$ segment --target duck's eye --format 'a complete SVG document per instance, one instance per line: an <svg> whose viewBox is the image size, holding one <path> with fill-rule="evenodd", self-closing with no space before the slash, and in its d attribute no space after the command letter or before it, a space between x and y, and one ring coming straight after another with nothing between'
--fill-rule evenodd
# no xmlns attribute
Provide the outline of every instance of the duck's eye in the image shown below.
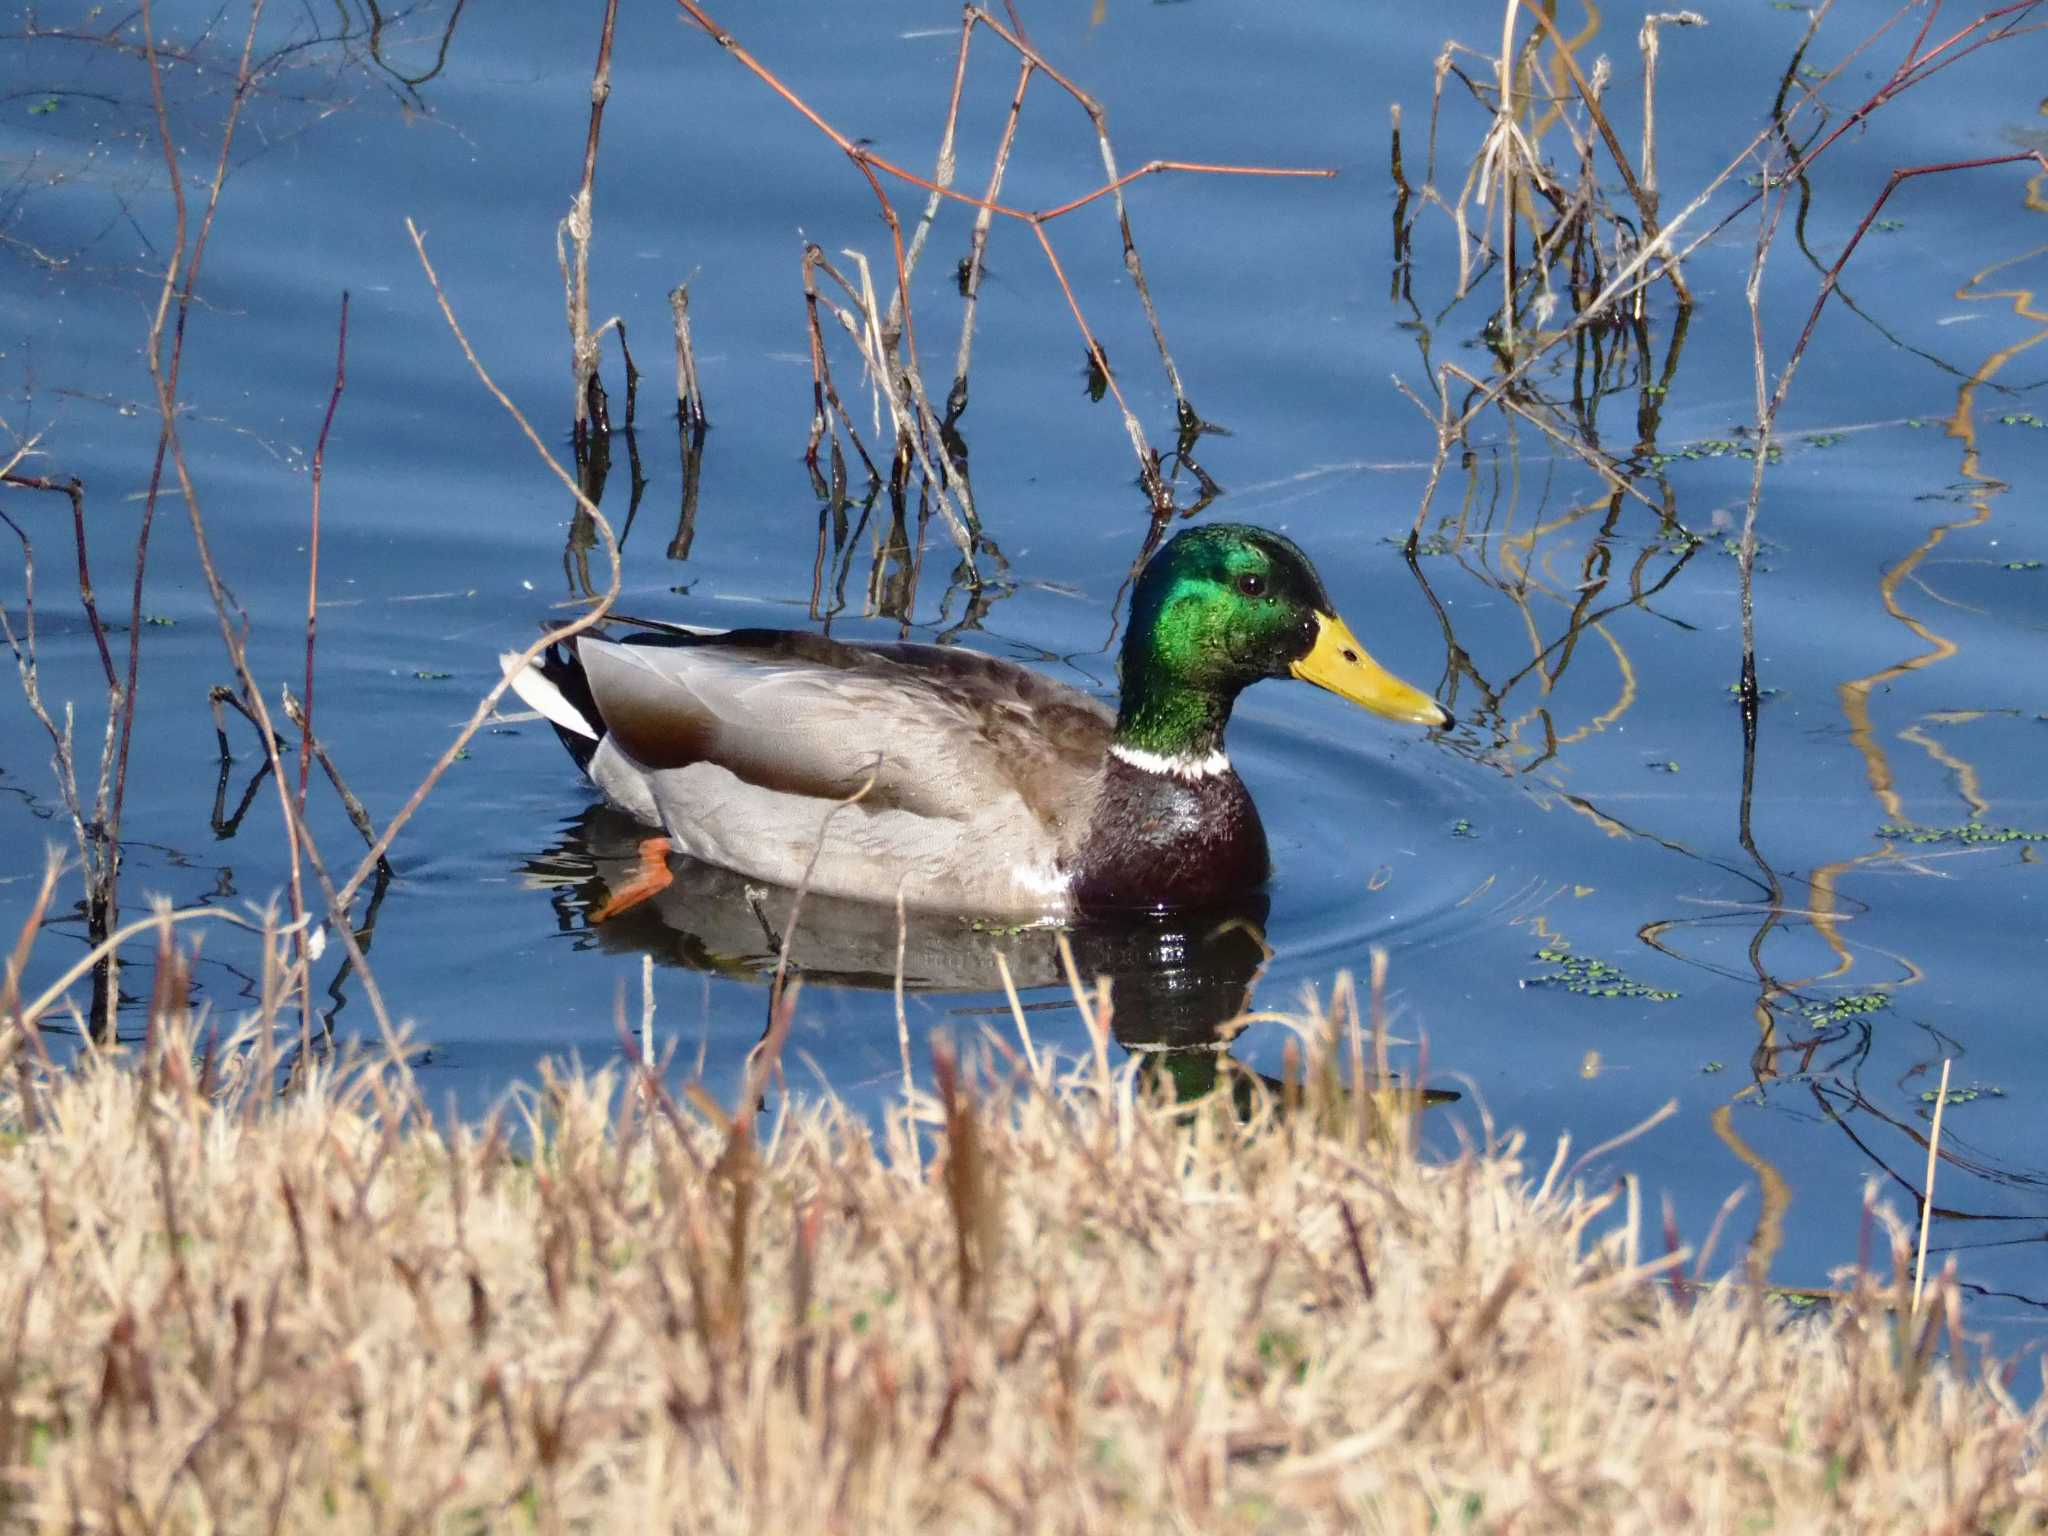
<svg viewBox="0 0 2048 1536"><path fill-rule="evenodd" d="M1264 577L1256 573L1246 573L1237 578L1237 589L1245 596L1255 598L1261 596L1265 592L1266 584Z"/></svg>

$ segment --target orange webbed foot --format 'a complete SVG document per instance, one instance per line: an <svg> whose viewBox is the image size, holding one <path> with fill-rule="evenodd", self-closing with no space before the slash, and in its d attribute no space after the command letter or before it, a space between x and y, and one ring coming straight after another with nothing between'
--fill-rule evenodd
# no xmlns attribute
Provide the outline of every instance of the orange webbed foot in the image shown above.
<svg viewBox="0 0 2048 1536"><path fill-rule="evenodd" d="M667 837L651 837L642 840L639 847L640 868L632 877L609 894L608 898L590 914L592 923L604 922L658 894L673 883L673 874L668 865L671 843Z"/></svg>

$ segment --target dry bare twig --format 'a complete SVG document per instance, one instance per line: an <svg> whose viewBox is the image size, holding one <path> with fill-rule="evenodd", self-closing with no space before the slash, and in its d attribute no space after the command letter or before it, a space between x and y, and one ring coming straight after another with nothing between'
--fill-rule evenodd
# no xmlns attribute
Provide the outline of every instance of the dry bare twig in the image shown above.
<svg viewBox="0 0 2048 1536"><path fill-rule="evenodd" d="M1131 172L1117 173L1105 137L1101 139L1109 181L1090 191L1046 210L1025 210L950 187L953 112L949 110L938 179L927 178L879 155L836 129L692 0L676 0L690 19L738 62L834 143L866 179L890 233L896 284L889 317L899 323L905 350L900 383L919 379L919 360L909 302L909 281L914 257L906 248L902 224L877 172L884 173L929 193L927 224L938 199L950 200L1027 224L1034 232L1077 323L1089 355L1116 400L1139 463L1141 475L1159 516L1172 512L1172 495L1160 475L1158 456L1152 449L1081 309L1045 228L1049 223L1107 196L1116 199L1134 284L1143 285L1121 200L1121 189L1144 176L1166 173L1328 178L1335 173L1324 169L1241 166L1156 159ZM956 66L954 100L955 111L969 37L976 25L986 27L1012 46L1032 69L1041 70L1076 97L1100 128L1101 110L1037 54L1025 40L979 7L969 7L964 21L960 64ZM1147 292L1145 302L1164 355L1164 345ZM883 335L893 345L894 325L884 328Z"/></svg>

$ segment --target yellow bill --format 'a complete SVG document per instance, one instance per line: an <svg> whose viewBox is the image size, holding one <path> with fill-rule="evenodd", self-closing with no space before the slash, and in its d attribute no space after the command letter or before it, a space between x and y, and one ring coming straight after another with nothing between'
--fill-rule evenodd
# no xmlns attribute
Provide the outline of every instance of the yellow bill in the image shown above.
<svg viewBox="0 0 2048 1536"><path fill-rule="evenodd" d="M1341 618L1318 611L1318 638L1309 653L1291 664L1291 674L1345 698L1380 716L1401 722L1436 727L1450 726L1452 717L1434 698L1384 670L1365 650Z"/></svg>

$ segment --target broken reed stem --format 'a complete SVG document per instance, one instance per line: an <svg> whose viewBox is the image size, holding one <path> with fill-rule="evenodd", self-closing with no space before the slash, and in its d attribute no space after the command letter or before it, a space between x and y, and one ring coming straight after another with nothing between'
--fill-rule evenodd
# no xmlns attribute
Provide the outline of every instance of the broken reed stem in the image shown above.
<svg viewBox="0 0 2048 1536"><path fill-rule="evenodd" d="M1647 218L1654 219L1659 197L1656 164L1656 79L1661 53L1661 28L1666 25L1689 27L1706 25L1705 18L1692 11L1651 13L1645 17L1638 40L1644 68L1642 144L1640 154L1638 198Z"/></svg>
<svg viewBox="0 0 2048 1536"><path fill-rule="evenodd" d="M1745 293L1751 326L1754 400L1757 426L1750 480L1737 552L1741 654L1738 693L1746 733L1753 737L1761 699L1757 675L1754 620L1755 527L1760 509L1764 475L1778 411L1789 383L1791 367L1780 377L1780 388L1774 395L1769 389L1767 356L1761 309L1761 287L1767 258L1784 205L1783 198L1764 204ZM1742 799L1745 819L1749 800ZM1797 367L1797 348L1790 366Z"/></svg>
<svg viewBox="0 0 2048 1536"><path fill-rule="evenodd" d="M11 470L0 474L0 482L20 488L66 495L71 506L80 598L101 660L109 692L110 708L118 705L120 687L109 648L106 629L99 612L89 566L85 519L85 489L83 481L74 475L59 481L53 477L23 475Z"/></svg>
<svg viewBox="0 0 2048 1536"><path fill-rule="evenodd" d="M258 736L260 744L267 730L265 723L245 704L235 690L217 683L209 689L209 702L216 729L220 758L224 763L234 761L234 756L230 750L220 706L224 704L233 709L246 720Z"/></svg>
<svg viewBox="0 0 2048 1536"><path fill-rule="evenodd" d="M1925 1266L1933 1207L1933 1198L1944 1109L1947 1102L1952 1059L1945 1056L1932 1120L1921 1203L1917 1250L1914 1270L1911 1313L1916 1319L1920 1311L1923 1293Z"/></svg>
<svg viewBox="0 0 2048 1536"><path fill-rule="evenodd" d="M320 539L321 535L321 501L325 452L329 434L345 385L345 371L349 294L343 290L338 325L335 377L311 463L309 559L306 612L305 691L301 717L297 722L302 733L297 794L299 816L304 816L312 744Z"/></svg>
<svg viewBox="0 0 2048 1536"><path fill-rule="evenodd" d="M1121 188L1148 175L1172 172L1199 174L1329 178L1336 173L1328 169L1242 166L1156 159L1128 173L1114 174L1105 185L1048 209L1026 210L962 192L899 166L839 132L692 0L676 0L688 17L725 51L828 138L854 164L868 184L891 235L897 289L890 314L900 318L905 381L921 393L920 371L909 297L910 262L899 217L878 176L879 171L932 194L1023 222L1032 228L1065 293L1090 355L1102 370L1119 405L1139 460L1141 476L1159 514L1172 512L1172 497L1159 471L1158 462L1082 314L1043 226L1105 196L1121 199ZM972 7L964 26L985 25L1086 104L1087 99L1022 40L984 10ZM920 404L919 416L930 416L929 408Z"/></svg>
<svg viewBox="0 0 2048 1536"><path fill-rule="evenodd" d="M949 101L933 176L934 188L928 192L926 202L905 253L903 275L905 279L891 299L886 318L886 334L893 340L904 323L904 313L908 300L907 279L915 270L944 198L942 190L952 186L956 170L955 145L959 107L963 96L970 41L974 24L971 14L964 19L955 61Z"/></svg>
<svg viewBox="0 0 2048 1536"><path fill-rule="evenodd" d="M17 636L4 606L0 604L0 633L13 653L27 706L51 739L53 750L52 766L59 793L72 823L82 862L91 880L96 856L90 840L89 827L77 790L71 710L66 706L64 727L59 730L40 694L35 605L35 564L32 544L25 531L3 511L0 518L22 544L24 593L23 631Z"/></svg>
<svg viewBox="0 0 2048 1536"><path fill-rule="evenodd" d="M385 1048L394 1061L411 1101L423 1111L425 1106L404 1048L404 1041L394 1023L368 958L349 920L346 906L335 886L304 821L297 823L297 834L329 912L329 925L344 948L348 964L360 981ZM309 1011L302 1013L302 1050L309 1059L313 1041ZM376 867L388 873L389 866L380 860Z"/></svg>
<svg viewBox="0 0 2048 1536"><path fill-rule="evenodd" d="M1578 95L1641 217L1643 238L1653 243L1658 237L1655 197L1646 193L1599 101L1597 92L1585 79L1569 46L1556 25L1540 6L1532 5L1526 8L1551 42ZM1689 306L1692 298L1676 260L1667 262L1661 275L1669 278L1681 304ZM1647 146L1652 125L1646 119L1645 133Z"/></svg>
<svg viewBox="0 0 2048 1536"><path fill-rule="evenodd" d="M666 553L668 559L676 561L687 559L694 536L694 527L700 498L702 465L704 457L703 425L685 431L679 429L678 437L681 462L681 488L677 526Z"/></svg>
<svg viewBox="0 0 2048 1536"><path fill-rule="evenodd" d="M673 320L676 355L676 392L678 421L693 435L701 436L708 424L702 389L695 357L690 323L688 281L670 290L669 299Z"/></svg>
<svg viewBox="0 0 2048 1536"><path fill-rule="evenodd" d="M916 463L960 552L970 583L978 588L981 580L975 561L979 525L966 476L954 461L925 394L914 358L899 366L884 339L880 312L867 259L858 251L846 252L862 275L858 297L867 325L850 328L864 352L881 399L887 404L897 444L892 476L892 493L903 490L910 462ZM934 449L948 472L942 479L935 469L931 456Z"/></svg>
<svg viewBox="0 0 2048 1536"><path fill-rule="evenodd" d="M962 320L953 382L949 390L945 418L949 424L957 421L966 408L972 349L988 239L994 216L991 205L999 195L1018 133L1025 96L1036 67L1028 56L1020 65L1017 82L992 161L983 206L976 209L968 251L961 274ZM963 31L963 59L965 52L965 39L971 29L971 20ZM953 125L949 114L948 138ZM953 110L957 112L957 91Z"/></svg>
<svg viewBox="0 0 2048 1536"><path fill-rule="evenodd" d="M1820 154L1899 94L1982 48L2017 34L2017 19L2040 10L2045 0L2020 0L1985 12L1929 50L1921 51L1941 7L1930 7L1906 57L1871 96L1828 131L1779 180L1796 180ZM1973 33L1999 20L2007 23L1964 47L1957 47ZM1729 217L1737 216L1742 211L1739 207Z"/></svg>
<svg viewBox="0 0 2048 1536"><path fill-rule="evenodd" d="M829 428L831 434L835 495L843 495L844 469L838 442L837 427L843 424L869 476L871 486L879 485L883 478L845 408L834 382L817 310L822 302L868 360L869 350L862 325L849 310L819 293L815 274L821 271L834 280L856 308L862 304L861 295L815 243L805 247L802 271L811 346L814 381L814 418L805 460L815 471L817 445Z"/></svg>
<svg viewBox="0 0 2048 1536"><path fill-rule="evenodd" d="M591 333L589 314L589 250L594 230L593 187L604 110L610 91L610 70L618 0L606 0L599 47L590 90L591 103L580 182L569 211L558 227L558 256L562 265L572 346L572 373L575 399L573 422L579 448L589 427L589 387L599 368L598 341ZM561 235L566 234L574 257L560 253Z"/></svg>
<svg viewBox="0 0 2048 1536"><path fill-rule="evenodd" d="M1560 427L1540 413L1533 404L1509 395L1500 401L1510 412L1528 421L1562 449L1578 457L1597 473L1610 490L1633 498L1649 510L1662 516L1663 508L1638 489L1619 461L1573 432ZM1442 373L1475 388L1484 388L1484 381L1454 363L1441 364Z"/></svg>
<svg viewBox="0 0 2048 1536"><path fill-rule="evenodd" d="M324 745L313 733L303 706L291 693L288 687L283 690L283 707L287 717L302 733L301 752L308 750L319 762L341 801L351 823L369 846L374 847L377 841L374 827L362 803L347 785ZM230 694L225 696L230 704L235 702ZM302 807L305 793L302 787L300 794ZM387 873L390 868L387 860L383 865Z"/></svg>
<svg viewBox="0 0 2048 1536"><path fill-rule="evenodd" d="M608 331L617 334L626 381L626 427L630 443L635 424L639 375L628 342L626 321L620 316L614 315L597 330L594 340L599 340Z"/></svg>
<svg viewBox="0 0 2048 1536"><path fill-rule="evenodd" d="M60 732L40 697L35 625L33 549L25 531L3 512L0 516L22 544L24 593L23 634L18 640L0 606L0 630L14 656L27 704L53 743L52 769L65 810L71 820L85 887L88 943L103 940L112 924L119 848L106 833L105 818L122 699L92 589L85 536L83 484L75 476L61 482L42 477L20 477L10 468L0 479L24 489L64 493L71 501L81 600L98 645L107 682L106 718L91 818L86 815L78 789L72 712L67 703L64 728ZM112 1003L94 1009L95 1028L112 1031ZM107 998L115 993L110 967L95 978ZM9 462L19 464L26 447Z"/></svg>

